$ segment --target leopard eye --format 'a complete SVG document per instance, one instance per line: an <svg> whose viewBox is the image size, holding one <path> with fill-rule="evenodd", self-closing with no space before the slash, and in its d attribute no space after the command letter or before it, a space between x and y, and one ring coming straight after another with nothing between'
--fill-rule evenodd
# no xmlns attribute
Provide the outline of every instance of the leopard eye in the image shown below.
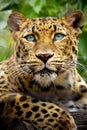
<svg viewBox="0 0 87 130"><path fill-rule="evenodd" d="M32 34L30 34L24 37L27 41L31 42L35 42L36 40L35 36Z"/></svg>
<svg viewBox="0 0 87 130"><path fill-rule="evenodd" d="M63 39L65 35L61 33L57 33L57 35L56 33L53 40L55 41L59 41Z"/></svg>

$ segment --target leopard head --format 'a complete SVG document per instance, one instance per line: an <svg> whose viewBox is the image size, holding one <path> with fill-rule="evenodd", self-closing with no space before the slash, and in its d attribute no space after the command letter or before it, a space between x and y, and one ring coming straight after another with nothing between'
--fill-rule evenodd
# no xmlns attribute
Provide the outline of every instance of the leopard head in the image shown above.
<svg viewBox="0 0 87 130"><path fill-rule="evenodd" d="M57 81L58 83L58 78L61 74L66 73L73 68L76 68L77 57L78 49L78 37L81 32L81 29L83 25L84 17L82 12L80 11L73 11L69 13L64 17L60 18L52 17L46 17L42 18L30 19L27 18L23 15L17 12L13 12L9 17L8 22L9 27L12 33L15 44L15 49L14 54L17 64L24 67L25 69L26 67L25 72L28 68L32 70L34 76L33 78L41 87L46 86L44 87L48 87L52 84L50 83L56 84Z"/></svg>

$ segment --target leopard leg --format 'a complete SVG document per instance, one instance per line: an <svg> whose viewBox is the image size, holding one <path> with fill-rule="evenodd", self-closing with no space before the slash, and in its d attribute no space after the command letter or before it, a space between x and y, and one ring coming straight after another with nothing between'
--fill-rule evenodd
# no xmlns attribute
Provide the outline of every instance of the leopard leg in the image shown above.
<svg viewBox="0 0 87 130"><path fill-rule="evenodd" d="M52 103L40 101L33 98L29 96L18 94L20 93L8 93L8 94L1 96L0 101L0 118L2 118L9 126L9 123L19 120L21 121L24 120L35 125L37 129L46 130L61 130L59 129L66 130L76 130L76 126L73 118L70 114L62 109L56 105Z"/></svg>

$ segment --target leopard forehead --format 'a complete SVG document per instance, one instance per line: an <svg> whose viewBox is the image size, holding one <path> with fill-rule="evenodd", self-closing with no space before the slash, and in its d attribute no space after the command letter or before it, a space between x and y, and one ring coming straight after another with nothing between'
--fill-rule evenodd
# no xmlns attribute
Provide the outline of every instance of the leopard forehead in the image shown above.
<svg viewBox="0 0 87 130"><path fill-rule="evenodd" d="M49 29L54 27L55 29L55 25L59 23L57 22L61 22L59 21L61 20L55 17L46 17L44 18L40 18L32 19L33 23L35 24L37 28L39 28L43 27L44 29L48 29L49 31Z"/></svg>
<svg viewBox="0 0 87 130"><path fill-rule="evenodd" d="M37 31L41 33L42 32L49 32L47 31L55 32L56 30L65 31L65 27L66 27L64 22L63 24L63 18L59 19L61 18L51 17L46 17L42 18L36 18L31 20L31 23L30 20L28 21L26 26L24 27L27 28L27 31L33 31L31 32Z"/></svg>

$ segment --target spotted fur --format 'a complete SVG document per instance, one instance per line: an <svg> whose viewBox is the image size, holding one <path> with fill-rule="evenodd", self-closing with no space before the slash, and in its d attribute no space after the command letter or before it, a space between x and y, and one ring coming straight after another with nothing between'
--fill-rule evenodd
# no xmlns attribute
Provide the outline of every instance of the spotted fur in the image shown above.
<svg viewBox="0 0 87 130"><path fill-rule="evenodd" d="M8 125L17 120L22 121L26 121L34 125L39 129L44 130L76 130L76 126L73 118L64 108L71 111L78 110L83 110L86 106L87 102L86 98L87 86L85 82L78 73L76 67L77 62L78 46L78 37L81 32L81 29L83 25L84 17L82 11L72 11L64 17L60 18L50 17L43 18L29 19L17 12L14 12L9 16L8 23L10 29L14 40L15 49L13 55L8 59L0 64L0 118Z"/></svg>

